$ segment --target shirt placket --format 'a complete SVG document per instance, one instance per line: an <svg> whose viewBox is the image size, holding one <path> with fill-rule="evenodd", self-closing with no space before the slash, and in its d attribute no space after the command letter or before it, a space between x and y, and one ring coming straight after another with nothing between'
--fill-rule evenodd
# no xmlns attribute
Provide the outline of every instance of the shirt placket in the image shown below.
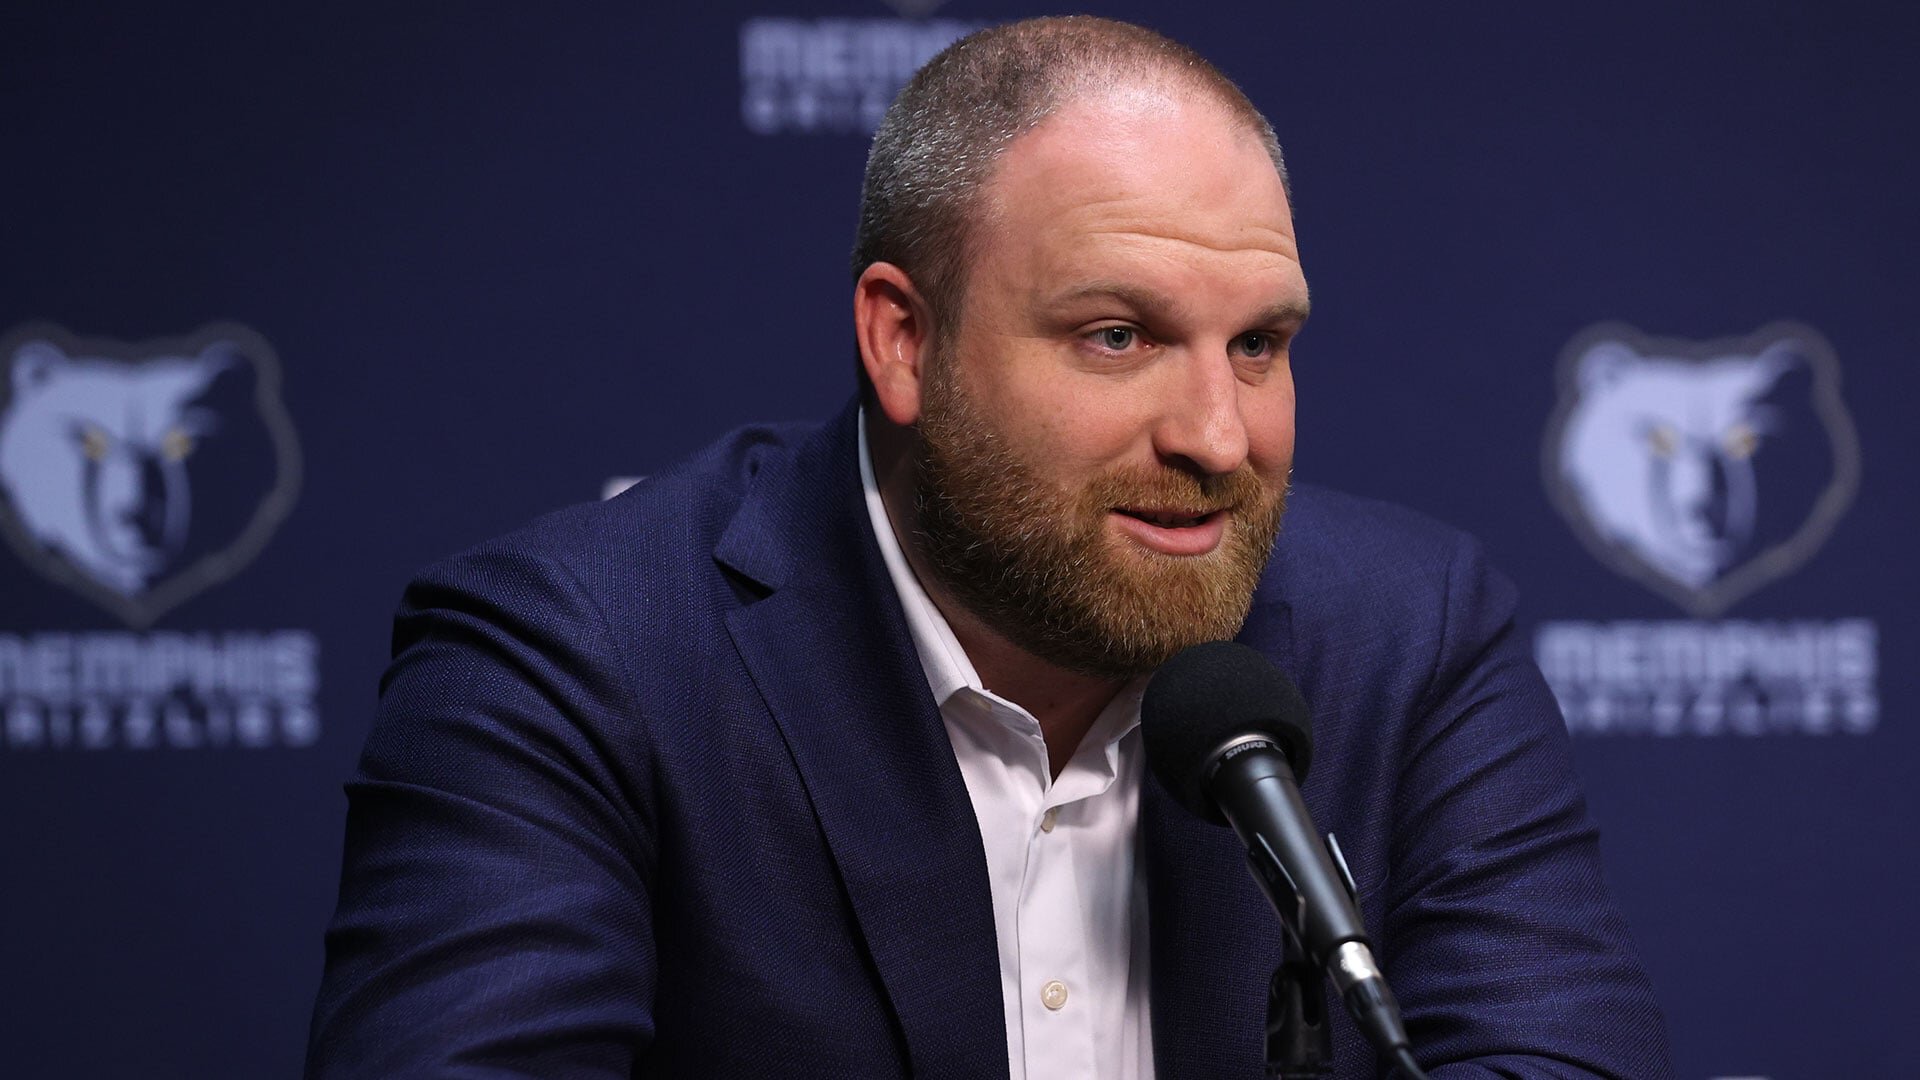
<svg viewBox="0 0 1920 1080"><path fill-rule="evenodd" d="M1026 870L1020 905L1021 990L1027 1078L1096 1078L1096 1025L1101 1019L1088 962L1090 942L1079 862L1072 847L1084 800L1100 796L1112 778L1096 775L1079 755L1046 790L1029 832Z"/></svg>

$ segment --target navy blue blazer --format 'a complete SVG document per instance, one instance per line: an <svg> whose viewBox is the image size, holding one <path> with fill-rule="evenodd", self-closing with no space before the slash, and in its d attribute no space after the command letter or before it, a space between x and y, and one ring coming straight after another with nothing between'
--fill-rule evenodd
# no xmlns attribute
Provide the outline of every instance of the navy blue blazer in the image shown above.
<svg viewBox="0 0 1920 1080"><path fill-rule="evenodd" d="M983 847L961 776L867 521L851 407L825 428L748 428L609 503L569 509L429 570L406 591L379 709L349 801L345 865L309 1049L309 1077L987 1077L1007 1075L1000 978ZM1338 833L1422 1060L1436 1077L1667 1077L1663 1024L1611 899L1555 705L1512 627L1513 594L1464 536L1402 510L1300 486L1242 637L1295 677L1314 712L1317 748L1303 794L1320 827ZM1140 809L1150 893L1153 1046L1162 1080L1262 1076L1268 979L1280 958L1280 932L1231 832L1189 816L1149 776ZM1338 1077L1378 1076L1382 1069L1343 1016L1335 1019Z"/></svg>

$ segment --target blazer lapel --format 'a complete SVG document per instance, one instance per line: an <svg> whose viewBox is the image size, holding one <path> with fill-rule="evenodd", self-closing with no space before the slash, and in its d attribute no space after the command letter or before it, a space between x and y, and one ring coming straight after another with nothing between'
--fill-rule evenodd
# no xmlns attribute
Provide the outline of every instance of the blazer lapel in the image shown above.
<svg viewBox="0 0 1920 1080"><path fill-rule="evenodd" d="M730 613L728 629L793 756L872 960L897 1016L915 1077L979 1077L984 1063L1006 1062L1006 1046L998 956L983 846L966 789L871 531L858 473L856 415L851 407L787 459L762 469L716 552L716 558L770 593Z"/></svg>
<svg viewBox="0 0 1920 1080"><path fill-rule="evenodd" d="M1231 828L1208 823L1183 808L1149 771L1142 791L1141 822L1148 873L1152 1029L1157 1080L1201 1080L1264 1076L1268 986L1283 957L1283 934L1278 918L1254 880L1239 839ZM1238 639L1289 666L1290 622L1285 604L1267 602L1258 607Z"/></svg>

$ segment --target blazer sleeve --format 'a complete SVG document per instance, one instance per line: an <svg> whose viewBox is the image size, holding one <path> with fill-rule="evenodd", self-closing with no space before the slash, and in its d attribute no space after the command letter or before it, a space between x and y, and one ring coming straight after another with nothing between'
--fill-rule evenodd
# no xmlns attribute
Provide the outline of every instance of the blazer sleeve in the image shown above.
<svg viewBox="0 0 1920 1080"><path fill-rule="evenodd" d="M1390 888L1383 938L1390 946L1383 963L1394 980L1421 1062L1434 1079L1599 1077L1650 1080L1671 1076L1664 1024L1624 923L1602 880L1598 839L1572 766L1569 741L1556 703L1514 627L1515 592L1509 582L1489 570L1474 541L1462 538L1449 567L1437 661L1405 744L1393 810Z"/></svg>
<svg viewBox="0 0 1920 1080"><path fill-rule="evenodd" d="M306 1076L317 1079L631 1077L651 1038L656 959L649 902L652 856L647 750L625 666L591 597L567 569L538 556L498 551L464 556L428 572L409 587L395 621L394 660L383 679L380 706L356 777L347 786L348 818L339 906L326 939L325 972L311 1031Z"/></svg>

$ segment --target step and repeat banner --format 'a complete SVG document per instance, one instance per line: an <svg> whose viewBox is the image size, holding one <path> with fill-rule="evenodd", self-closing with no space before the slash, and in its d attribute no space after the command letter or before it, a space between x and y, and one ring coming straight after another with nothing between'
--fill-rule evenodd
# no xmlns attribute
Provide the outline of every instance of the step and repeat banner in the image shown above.
<svg viewBox="0 0 1920 1080"><path fill-rule="evenodd" d="M29 2L0 22L0 1006L0 1074L21 1077L297 1075L338 870L344 782L366 733L394 603L412 570L539 513L664 466L742 422L830 416L852 391L847 264L867 135L906 76L958 34L1040 10L984 0L758 0L697 5L203 5L111 11ZM1668 1013L1681 1077L1861 1078L1914 1076L1905 1042L1920 874L1920 681L1915 674L1920 379L1920 80L1909 60L1916 18L1897 4L1334 5L1231 1L1209 5L1095 4L1188 41L1242 83L1286 145L1315 320L1298 342L1299 477L1410 505L1478 534L1522 588L1524 628L1562 704L1620 895Z"/></svg>

